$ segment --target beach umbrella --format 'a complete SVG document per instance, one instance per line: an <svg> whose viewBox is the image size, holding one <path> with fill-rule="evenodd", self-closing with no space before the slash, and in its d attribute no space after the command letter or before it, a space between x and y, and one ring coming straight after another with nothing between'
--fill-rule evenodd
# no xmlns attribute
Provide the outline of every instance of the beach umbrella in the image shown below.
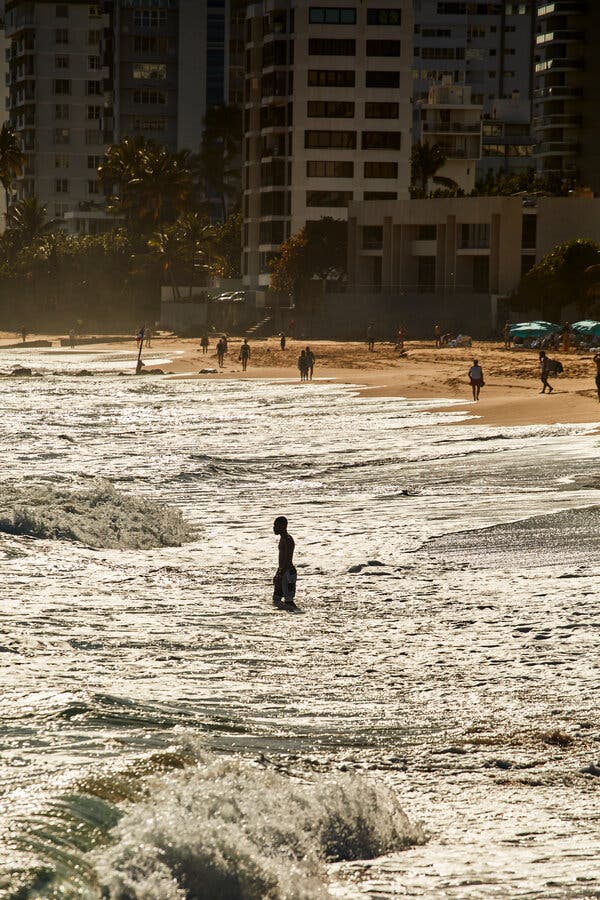
<svg viewBox="0 0 600 900"><path fill-rule="evenodd" d="M544 337L550 334L560 332L563 328L552 323L541 321L533 321L529 322L518 323L510 327L510 333L512 338L519 338L523 339L530 338L537 338Z"/></svg>
<svg viewBox="0 0 600 900"><path fill-rule="evenodd" d="M600 322L593 320L582 320L572 324L571 328L575 333L596 337L600 337Z"/></svg>

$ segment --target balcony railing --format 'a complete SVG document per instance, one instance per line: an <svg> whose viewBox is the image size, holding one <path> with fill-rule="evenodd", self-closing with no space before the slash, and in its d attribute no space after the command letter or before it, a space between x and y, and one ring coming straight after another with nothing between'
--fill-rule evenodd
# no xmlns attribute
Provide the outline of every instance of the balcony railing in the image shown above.
<svg viewBox="0 0 600 900"><path fill-rule="evenodd" d="M535 117L533 120L533 127L536 129L579 127L582 121L580 116L576 115L562 114L552 114L554 115Z"/></svg>
<svg viewBox="0 0 600 900"><path fill-rule="evenodd" d="M542 47L552 43L583 42L585 39L585 33L582 31L566 29L542 33L536 36L536 45Z"/></svg>
<svg viewBox="0 0 600 900"><path fill-rule="evenodd" d="M571 141L546 141L535 145L534 149L535 155L563 155L567 154L572 155L578 152L579 146L577 142Z"/></svg>
<svg viewBox="0 0 600 900"><path fill-rule="evenodd" d="M580 0L556 0L556 2L550 2L538 7L536 15L538 19L544 18L557 15L584 15L587 11L585 3Z"/></svg>
<svg viewBox="0 0 600 900"><path fill-rule="evenodd" d="M535 70L536 74L542 74L554 71L576 71L583 70L585 64L583 58L579 57L561 57L559 58L553 58L540 62L535 65Z"/></svg>
<svg viewBox="0 0 600 900"><path fill-rule="evenodd" d="M558 85L535 90L534 93L534 100L577 99L582 96L582 89L575 87L563 85Z"/></svg>
<svg viewBox="0 0 600 900"><path fill-rule="evenodd" d="M443 133L479 133L481 129L481 123L464 124L462 123L437 123L424 121L422 125L424 132Z"/></svg>

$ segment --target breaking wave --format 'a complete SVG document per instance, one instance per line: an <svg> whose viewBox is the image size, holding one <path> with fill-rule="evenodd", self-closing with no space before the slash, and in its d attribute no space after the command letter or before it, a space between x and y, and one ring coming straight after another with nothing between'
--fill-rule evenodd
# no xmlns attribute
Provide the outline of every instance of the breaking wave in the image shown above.
<svg viewBox="0 0 600 900"><path fill-rule="evenodd" d="M42 485L31 485L24 489L3 484L0 499L0 533L44 539L77 542L96 549L150 549L155 547L176 546L193 539L193 532L178 510L150 500L120 493L108 481L97 481L91 489L74 491Z"/></svg>
<svg viewBox="0 0 600 900"><path fill-rule="evenodd" d="M224 759L153 780L148 798L134 805L112 832L113 845L95 853L97 879L104 896L113 900L260 900L316 900L328 897L326 862L374 858L425 841L421 828L411 824L390 788L360 776L346 775L303 783L250 763Z"/></svg>

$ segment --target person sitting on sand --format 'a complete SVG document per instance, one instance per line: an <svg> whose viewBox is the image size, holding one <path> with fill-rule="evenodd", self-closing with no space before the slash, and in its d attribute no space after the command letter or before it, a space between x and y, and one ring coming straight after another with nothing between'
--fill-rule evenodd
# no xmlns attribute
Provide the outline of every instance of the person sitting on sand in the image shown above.
<svg viewBox="0 0 600 900"><path fill-rule="evenodd" d="M543 385L541 393L545 393L547 387L550 394L553 390L553 387L549 384L548 379L550 372L550 360L546 355L545 351L540 351L539 355L540 373L541 380Z"/></svg>
<svg viewBox="0 0 600 900"><path fill-rule="evenodd" d="M473 400L478 401L481 387L484 386L484 382L483 371L477 359L475 359L468 373L473 393Z"/></svg>
<svg viewBox="0 0 600 900"><path fill-rule="evenodd" d="M308 376L311 381L313 377L314 366L315 362L315 355L308 345L306 348L306 354L308 365Z"/></svg>
<svg viewBox="0 0 600 900"><path fill-rule="evenodd" d="M273 532L280 537L278 548L278 567L273 580L274 590L272 599L275 604L283 599L285 603L293 604L295 595L297 574L293 562L295 543L292 537L288 532L288 519L284 516L279 516L274 520Z"/></svg>
<svg viewBox="0 0 600 900"><path fill-rule="evenodd" d="M245 372L247 369L247 365L251 354L251 350L246 337L245 337L243 344L241 345L239 357L242 363L242 370Z"/></svg>
<svg viewBox="0 0 600 900"><path fill-rule="evenodd" d="M597 388L599 403L600 401L600 353L598 353L592 358L596 366L597 371L595 379L596 387Z"/></svg>
<svg viewBox="0 0 600 900"><path fill-rule="evenodd" d="M309 365L308 358L304 349L303 349L298 359L298 368L300 372L300 377L302 381L308 380L308 375Z"/></svg>

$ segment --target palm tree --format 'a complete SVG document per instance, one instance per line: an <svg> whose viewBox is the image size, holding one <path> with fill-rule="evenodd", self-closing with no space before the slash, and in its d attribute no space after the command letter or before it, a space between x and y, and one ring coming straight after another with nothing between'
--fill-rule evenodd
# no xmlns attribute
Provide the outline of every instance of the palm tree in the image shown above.
<svg viewBox="0 0 600 900"><path fill-rule="evenodd" d="M411 181L419 185L424 194L427 194L428 183L431 178L435 183L448 187L456 187L456 183L451 179L436 175L446 162L446 157L441 147L437 144L430 144L426 142L419 142L413 146L411 156Z"/></svg>
<svg viewBox="0 0 600 900"><path fill-rule="evenodd" d="M11 226L10 230L22 247L31 245L35 240L48 233L53 228L53 223L47 219L46 207L39 204L38 199L34 196L19 200L14 206L11 217Z"/></svg>
<svg viewBox="0 0 600 900"><path fill-rule="evenodd" d="M9 216L10 196L12 185L16 177L21 174L25 163L26 157L22 150L20 141L12 124L6 120L0 128L0 182L5 192L6 206L6 222L9 223Z"/></svg>

